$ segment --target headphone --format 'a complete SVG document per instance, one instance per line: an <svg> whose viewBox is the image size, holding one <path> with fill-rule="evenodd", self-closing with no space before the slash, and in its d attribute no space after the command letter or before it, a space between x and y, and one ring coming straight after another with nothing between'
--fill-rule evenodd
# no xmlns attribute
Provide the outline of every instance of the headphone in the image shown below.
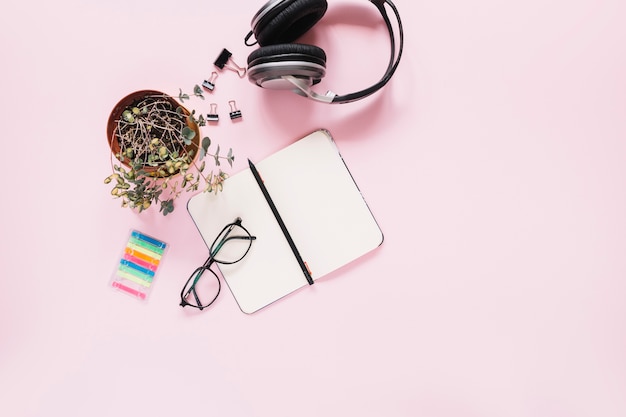
<svg viewBox="0 0 626 417"><path fill-rule="evenodd" d="M375 5L381 14L389 32L391 44L391 54L388 66L382 78L376 83L365 89L345 95L338 95L329 90L324 96L315 92L310 88L319 83L326 73L326 53L317 46L298 43L291 43L310 29L320 20L327 10L327 0L269 0L254 16L251 22L252 29L244 39L245 46L253 46L256 42L260 47L248 55L247 66L248 81L262 88L285 90L290 90L298 94L323 103L347 103L362 99L378 91L390 80L400 61L403 47L403 33L402 24L397 8L390 0L367 0ZM396 41L393 28L384 5L389 5L396 18L399 37L399 46L396 54ZM249 44L249 38L253 35L257 41Z"/></svg>

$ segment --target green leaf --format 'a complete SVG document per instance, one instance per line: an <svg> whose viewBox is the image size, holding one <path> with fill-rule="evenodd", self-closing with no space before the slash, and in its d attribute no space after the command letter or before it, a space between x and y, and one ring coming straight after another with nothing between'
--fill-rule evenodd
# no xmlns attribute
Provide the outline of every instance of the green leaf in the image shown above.
<svg viewBox="0 0 626 417"><path fill-rule="evenodd" d="M182 103L185 99L189 99L189 95L182 92L182 89L179 89L179 95L178 97Z"/></svg>
<svg viewBox="0 0 626 417"><path fill-rule="evenodd" d="M233 160L234 162L234 157L233 152L231 147L228 152L227 159L228 162L232 169Z"/></svg>
<svg viewBox="0 0 626 417"><path fill-rule="evenodd" d="M214 157L216 166L220 166L219 156L220 150L220 146L219 143L215 154Z"/></svg>
<svg viewBox="0 0 626 417"><path fill-rule="evenodd" d="M211 144L211 141L209 137L204 137L202 140L200 154L200 160L202 160L206 155Z"/></svg>
<svg viewBox="0 0 626 417"><path fill-rule="evenodd" d="M126 121L130 123L134 123L135 119L133 114L131 111L131 110L126 109L122 114L122 118Z"/></svg>
<svg viewBox="0 0 626 417"><path fill-rule="evenodd" d="M190 145L192 143L192 139L196 136L196 132L192 129L187 126L186 126L182 129L181 133L183 137L183 139L186 145Z"/></svg>
<svg viewBox="0 0 626 417"><path fill-rule="evenodd" d="M199 97L204 100L203 92L202 88L199 85L195 85L194 88L194 95L198 97Z"/></svg>
<svg viewBox="0 0 626 417"><path fill-rule="evenodd" d="M165 216L170 213L174 211L174 206L173 199L169 199L169 200L162 201L161 204L160 210L163 214Z"/></svg>

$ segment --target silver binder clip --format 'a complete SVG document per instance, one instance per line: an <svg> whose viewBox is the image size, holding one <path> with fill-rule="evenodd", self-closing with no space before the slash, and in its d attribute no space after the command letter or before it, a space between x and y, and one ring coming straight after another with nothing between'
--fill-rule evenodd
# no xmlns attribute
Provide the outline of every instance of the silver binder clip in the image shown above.
<svg viewBox="0 0 626 417"><path fill-rule="evenodd" d="M219 121L219 116L217 113L217 104L215 103L211 103L210 106L210 113L207 114L207 121L211 122L215 122Z"/></svg>
<svg viewBox="0 0 626 417"><path fill-rule="evenodd" d="M231 110L229 114L231 120L239 119L242 118L242 114L240 110L237 109L236 102L233 100L228 101Z"/></svg>
<svg viewBox="0 0 626 417"><path fill-rule="evenodd" d="M215 81L218 76L217 71L216 73L215 71L211 73L211 77L207 80L204 80L201 86L210 92L214 91L215 85Z"/></svg>
<svg viewBox="0 0 626 417"><path fill-rule="evenodd" d="M214 64L217 68L222 69L226 68L235 72L242 78L246 75L246 68L241 67L234 62L231 58L233 53L224 48L217 58L214 62Z"/></svg>

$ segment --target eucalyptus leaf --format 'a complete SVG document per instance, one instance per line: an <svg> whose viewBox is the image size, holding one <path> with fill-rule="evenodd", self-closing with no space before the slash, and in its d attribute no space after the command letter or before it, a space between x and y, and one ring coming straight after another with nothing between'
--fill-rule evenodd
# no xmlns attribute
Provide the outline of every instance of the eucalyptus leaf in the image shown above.
<svg viewBox="0 0 626 417"><path fill-rule="evenodd" d="M186 126L182 129L181 133L183 137L183 140L186 145L190 145L192 143L192 139L196 136L196 132L192 129L187 126Z"/></svg>
<svg viewBox="0 0 626 417"><path fill-rule="evenodd" d="M230 166L232 167L233 161L234 161L234 157L233 153L232 148L230 148L227 156L227 160Z"/></svg>
<svg viewBox="0 0 626 417"><path fill-rule="evenodd" d="M194 95L201 98L203 101L204 99L203 92L202 88L198 85L195 85L194 88Z"/></svg>
<svg viewBox="0 0 626 417"><path fill-rule="evenodd" d="M174 200L171 199L163 201L162 200L160 210L163 214L164 216L174 211L174 206L173 201Z"/></svg>
<svg viewBox="0 0 626 417"><path fill-rule="evenodd" d="M202 140L201 145L200 154L199 156L200 160L203 160L206 155L211 144L211 141L209 137L204 137Z"/></svg>
<svg viewBox="0 0 626 417"><path fill-rule="evenodd" d="M211 144L211 141L209 137L204 137L202 140L202 147L206 153Z"/></svg>

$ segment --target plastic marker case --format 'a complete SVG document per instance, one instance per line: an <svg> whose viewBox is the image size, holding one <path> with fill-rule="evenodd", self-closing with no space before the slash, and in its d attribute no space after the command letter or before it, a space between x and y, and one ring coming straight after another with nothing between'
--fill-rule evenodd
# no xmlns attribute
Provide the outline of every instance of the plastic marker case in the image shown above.
<svg viewBox="0 0 626 417"><path fill-rule="evenodd" d="M159 267L168 248L166 243L136 230L131 230L126 244L118 262L112 275L110 283L111 287L122 292L142 300L147 299L153 286Z"/></svg>

